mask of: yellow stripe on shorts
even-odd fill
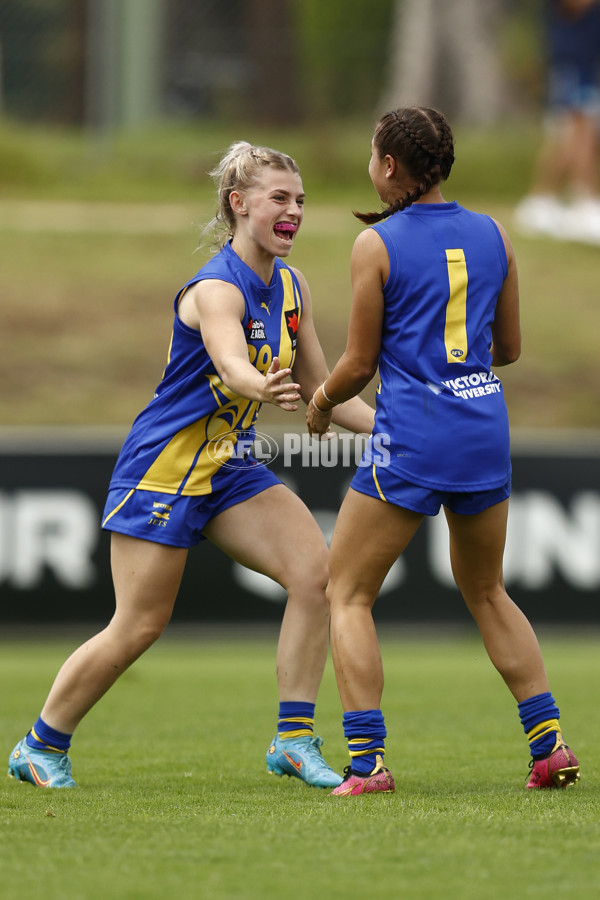
[[[104,527],[109,520],[122,508],[127,501],[134,493],[136,489],[131,489],[121,503],[113,510],[109,514],[103,522],[101,527]]]
[[[381,499],[385,502],[387,502],[387,500],[383,493],[381,489],[377,477],[376,470],[376,466],[373,462],[372,469],[373,479],[378,492]]]

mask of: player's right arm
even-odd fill
[[[179,304],[178,313],[181,320],[189,327],[199,331],[207,351],[222,381],[232,392],[251,400],[271,403],[287,411],[298,410],[297,402],[300,398],[299,385],[286,381],[291,374],[291,369],[280,369],[279,359],[275,357],[265,376],[249,362],[248,349],[242,323],[245,309],[243,296],[237,287],[226,282],[210,279],[195,283],[183,296]]]
[[[384,307],[383,287],[389,275],[389,258],[383,241],[373,229],[367,229],[358,235],[353,247],[351,258],[351,274],[353,297],[346,348],[326,381],[328,397],[338,405],[356,396],[373,378],[377,369],[381,347]],[[330,414],[322,415],[319,410],[330,410],[330,404],[319,388],[307,411],[307,425],[310,434],[321,435],[327,431]]]
[[[521,351],[521,338],[519,304],[519,292],[516,260],[513,248],[507,233],[500,223],[496,222],[503,240],[507,256],[508,272],[497,301],[495,316],[492,326],[492,366],[503,366],[514,362],[519,358]]]

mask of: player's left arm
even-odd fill
[[[312,313],[312,303],[308,283],[300,271],[294,268],[301,290],[303,302],[302,314],[298,326],[296,355],[292,372],[293,380],[300,384],[300,393],[305,403],[309,403],[314,393],[329,375],[327,364],[314,324]],[[372,433],[374,421],[374,409],[357,396],[335,408],[331,420],[337,425],[358,433]]]
[[[516,260],[513,248],[507,233],[500,223],[496,222],[505,246],[508,264],[508,272],[497,301],[495,316],[492,325],[492,366],[501,366],[511,364],[519,358],[521,351],[521,339],[518,278]]]

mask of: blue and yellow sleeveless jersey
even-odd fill
[[[267,372],[274,356],[279,356],[282,368],[291,367],[295,359],[297,327],[302,313],[301,292],[295,275],[280,259],[276,259],[272,282],[268,287],[236,254],[228,244],[177,292],[174,302],[175,316],[166,368],[152,400],[136,419],[119,455],[109,488],[130,488],[182,495],[206,495],[217,489],[219,483],[232,476],[232,466],[245,464],[243,454],[236,456],[235,447],[240,436],[244,436],[244,446],[248,446],[254,433],[254,425],[261,404],[233,393],[221,380],[206,350],[200,333],[182,322],[177,313],[178,303],[184,291],[199,281],[213,279],[230,283],[238,287],[244,297],[245,307],[242,324],[247,340],[249,360],[263,375]]]
[[[375,433],[389,435],[390,467],[406,481],[438,490],[463,491],[487,491],[505,484],[511,473],[508,420],[502,385],[491,369],[491,329],[498,297],[508,270],[506,251],[497,226],[488,216],[471,212],[454,203],[413,205],[374,226],[389,253],[390,273],[384,288],[384,318],[379,366],[381,382],[377,395]]]

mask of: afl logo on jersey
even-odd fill
[[[262,341],[266,340],[265,323],[260,319],[254,319],[250,318],[246,327],[247,335],[247,339],[251,341]]]
[[[293,310],[289,311],[285,311],[285,316],[287,329],[291,342],[292,350],[295,350],[297,345],[297,332],[299,321],[298,311],[299,312],[298,306]]]
[[[464,356],[464,351],[460,349],[455,348],[450,351],[450,352],[453,357],[460,358]]]

